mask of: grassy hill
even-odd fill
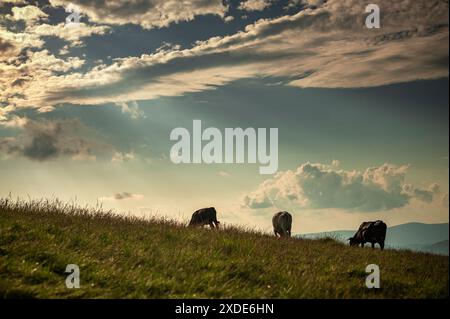
[[[430,254],[391,250],[384,251],[349,247],[330,239],[313,240],[289,239],[279,239],[250,230],[228,227],[218,231],[207,229],[189,228],[168,220],[143,220],[135,218],[117,216],[99,209],[81,209],[58,202],[13,202],[0,199],[0,297],[8,298],[275,298],[448,298],[448,258]],[[381,275],[381,289],[367,289],[365,285],[365,269],[368,264],[379,264]],[[79,264],[81,289],[68,289],[65,285],[65,269],[67,264]]]

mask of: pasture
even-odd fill
[[[5,298],[443,298],[448,297],[448,257],[416,252],[352,247],[337,242],[330,238],[315,240],[288,238],[278,238],[249,229],[230,227],[223,227],[219,230],[203,228],[193,228],[168,220],[145,220],[129,217],[123,217],[97,209],[79,208],[59,202],[12,202],[8,200],[0,200],[0,297]],[[365,287],[366,269],[367,264],[376,264],[380,267],[381,289],[369,289]],[[80,268],[80,289],[68,289],[65,285],[67,264],[77,264]]]

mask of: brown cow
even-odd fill
[[[201,226],[208,225],[212,228],[218,228],[220,223],[217,219],[216,214],[217,216],[217,213],[214,207],[211,207],[207,208],[203,208],[198,210],[194,212],[190,221],[189,226]]]
[[[285,211],[283,211],[275,214],[272,219],[272,222],[274,230],[275,236],[279,235],[281,237],[291,237],[292,215]]]
[[[348,239],[350,242],[350,246],[361,245],[362,248],[366,242],[370,242],[373,248],[375,248],[375,244],[378,243],[382,251],[384,249],[386,234],[387,227],[385,223],[380,220],[376,220],[378,221],[363,222],[354,236]]]

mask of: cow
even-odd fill
[[[217,213],[214,207],[211,207],[207,208],[203,208],[198,210],[193,213],[190,221],[189,226],[201,226],[208,225],[212,228],[218,228],[220,223],[217,219],[216,214],[217,216]]]
[[[292,215],[285,211],[283,211],[275,214],[272,219],[272,222],[274,230],[275,236],[286,237],[291,237]]]
[[[372,246],[372,249],[374,249],[377,242],[380,246],[381,250],[383,250],[385,245],[386,232],[387,228],[386,224],[380,220],[376,220],[378,221],[364,222],[362,223],[357,231],[354,236],[349,238],[350,246],[355,246],[360,244],[362,248],[366,242],[370,242]]]

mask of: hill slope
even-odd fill
[[[442,298],[448,296],[448,258],[429,254],[390,250],[385,251],[348,247],[329,239],[318,240],[278,239],[271,236],[229,227],[219,231],[188,228],[169,221],[149,221],[120,217],[98,211],[81,210],[58,203],[11,203],[0,199],[0,297],[75,298],[227,298],[398,298]],[[365,269],[368,264],[379,264],[381,275],[381,289],[366,289],[365,284]],[[67,264],[79,264],[81,289],[69,289],[65,287],[65,269]]]

